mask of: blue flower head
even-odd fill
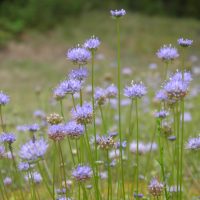
[[[55,124],[57,125],[53,125],[49,126],[48,131],[48,135],[50,139],[57,141],[63,140],[65,136],[65,126],[62,124]]]
[[[177,41],[178,44],[183,47],[188,47],[192,46],[193,42],[193,40],[187,39],[179,38]]]
[[[81,67],[77,69],[74,69],[70,72],[68,76],[70,80],[71,79],[75,79],[80,81],[85,80],[88,76],[88,71],[86,67]]]
[[[100,40],[96,37],[94,36],[93,35],[90,39],[86,40],[83,46],[87,49],[91,50],[95,50],[99,47],[100,43]]]
[[[83,182],[91,178],[92,176],[92,172],[91,167],[90,167],[86,165],[78,165],[77,168],[74,169],[72,173],[72,175],[75,179],[76,181]]]
[[[15,140],[16,142],[16,136],[12,133],[2,133],[0,136],[0,142],[12,144]]]
[[[132,99],[139,98],[143,97],[147,92],[146,88],[142,82],[138,83],[136,83],[132,82],[131,86],[126,86],[124,89],[124,95]]]
[[[4,105],[8,104],[10,100],[9,96],[8,96],[4,93],[1,91],[0,94],[0,106],[3,105]]]
[[[69,49],[67,53],[66,54],[66,55],[68,59],[69,60],[76,64],[81,65],[82,65],[86,64],[91,57],[91,55],[90,51],[85,48],[78,45],[77,47]]]
[[[108,86],[105,91],[107,99],[108,98],[115,98],[117,96],[118,92],[118,91],[117,87],[113,84],[109,86]]]
[[[94,98],[95,100],[98,105],[102,105],[105,104],[106,100],[106,91],[103,89],[98,87],[98,89],[97,87],[95,91]]]
[[[119,10],[111,10],[110,13],[112,17],[117,18],[121,17],[125,15],[126,15],[126,11],[123,9]]]
[[[158,58],[160,58],[165,61],[168,62],[166,61],[171,61],[180,56],[179,55],[179,54],[176,48],[174,46],[173,48],[171,44],[167,45],[165,45],[158,50],[156,54]]]
[[[65,126],[65,130],[66,136],[67,136],[72,139],[79,139],[82,134],[83,136],[84,130],[84,126],[80,124],[78,124],[74,121],[72,121],[68,122]]]

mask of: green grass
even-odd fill
[[[95,79],[96,85],[102,86],[109,77],[111,83],[116,81],[116,68],[111,67],[116,61],[116,49],[115,25],[108,12],[93,12],[86,13],[79,17],[66,19],[64,23],[60,24],[54,29],[50,31],[42,33],[34,30],[28,30],[22,34],[18,40],[9,42],[6,49],[0,51],[0,89],[8,93],[11,97],[11,103],[5,108],[4,113],[6,116],[6,122],[11,125],[30,123],[32,120],[32,112],[38,108],[43,108],[48,114],[55,111],[59,112],[59,106],[54,107],[49,105],[50,100],[52,97],[52,90],[60,80],[63,80],[73,65],[66,60],[65,53],[67,49],[79,43],[83,43],[85,39],[92,35],[96,35],[101,39],[102,43],[98,53],[105,56],[105,60],[99,60],[95,67],[96,77]],[[158,80],[159,76],[163,74],[163,63],[156,58],[155,53],[162,45],[170,43],[176,45],[177,38],[182,37],[193,38],[194,44],[188,51],[188,56],[193,55],[200,57],[200,51],[199,47],[200,43],[200,21],[192,19],[182,19],[158,17],[151,17],[138,14],[128,13],[122,21],[122,66],[130,66],[133,71],[133,76],[123,76],[123,84],[128,83],[132,80],[141,80],[148,85],[150,97],[153,97],[154,93],[152,87],[154,80]],[[193,122],[188,122],[186,126],[186,139],[190,135],[198,135],[200,128],[199,120],[200,100],[200,96],[186,100],[186,104],[190,104],[192,108],[188,109],[191,113],[193,118]],[[141,118],[141,123],[146,125],[141,127],[141,138],[147,140],[151,138],[155,121],[151,115],[155,107],[150,98],[150,111],[145,114],[145,118]],[[193,194],[199,195],[198,188],[200,187],[195,184],[191,189],[190,186],[193,182],[192,177],[188,175],[189,182],[185,184],[189,187],[188,195]],[[40,103],[38,106],[35,90],[39,87],[41,88]],[[148,69],[149,63],[158,63],[158,69],[154,71]],[[180,64],[177,60],[169,69],[174,72],[176,68],[180,68]],[[194,76],[194,80],[192,85],[196,87],[200,82],[198,76]],[[192,64],[188,59],[187,68],[191,70]],[[150,165],[155,165],[159,170],[159,166],[154,163]],[[193,158],[188,155],[188,161]],[[152,172],[149,176],[156,174],[156,172]],[[158,83],[157,90],[161,82],[157,81]],[[127,113],[129,111],[124,109],[123,112]],[[199,61],[193,65],[200,64]],[[86,83],[90,83],[89,79]]]

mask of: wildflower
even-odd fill
[[[63,121],[63,117],[62,117],[58,114],[57,113],[53,113],[48,116],[47,117],[47,122],[51,124],[52,125],[59,124]]]
[[[28,171],[30,167],[29,163],[27,162],[20,162],[18,165],[19,172],[20,171]]]
[[[77,139],[81,137],[80,136],[84,133],[84,129],[83,125],[79,124],[78,124],[74,121],[72,121],[68,123],[65,125],[65,134],[69,137],[73,139]]]
[[[38,124],[32,124],[27,126],[29,131],[32,132],[37,132],[40,128]]]
[[[144,195],[141,193],[136,194],[138,193],[134,193],[133,197],[134,195],[134,199],[135,198],[139,197],[137,198],[143,198]]]
[[[94,36],[93,35],[90,39],[86,40],[83,46],[87,49],[91,50],[95,50],[99,47],[100,43],[100,40],[96,37]]]
[[[176,136],[172,136],[174,135],[170,136],[169,135],[168,140],[173,141],[177,140],[176,139]]]
[[[82,106],[78,105],[77,105],[75,109],[73,108],[71,112],[72,114],[73,119],[79,124],[84,124],[91,123],[93,118],[93,110],[91,104],[87,103],[85,103]]]
[[[55,124],[57,125],[53,125],[49,126],[48,131],[47,130],[49,138],[55,141],[59,141],[64,139],[65,135],[65,126],[62,124]]]
[[[21,147],[19,153],[19,157],[24,160],[29,161],[34,161],[38,159],[43,157],[47,150],[48,146],[47,142],[42,138],[33,142],[32,140],[31,140],[23,145]]]
[[[91,178],[92,176],[92,171],[90,167],[86,165],[78,165],[77,168],[74,169],[72,173],[72,175],[76,180],[77,181],[82,182],[87,180]]]
[[[66,197],[68,198],[64,197],[59,197],[55,199],[58,200],[71,200],[73,199]]]
[[[69,79],[71,80],[66,80],[60,83],[58,87],[59,87],[63,90],[65,94],[73,94],[79,91],[80,91],[80,90],[82,86],[80,81],[75,79]]]
[[[82,65],[86,64],[89,59],[91,58],[91,54],[90,51],[89,51],[85,48],[78,45],[77,47],[69,49],[67,53],[66,54],[66,55],[68,59],[69,60],[76,64],[81,65]]]
[[[126,11],[123,9],[119,10],[111,10],[110,12],[111,16],[115,18],[119,18],[125,15],[126,15]]]
[[[111,98],[115,98],[117,96],[118,92],[118,91],[117,87],[113,84],[109,86],[108,86],[105,91],[106,97],[110,99]]]
[[[117,141],[115,144],[115,148],[120,148],[121,145],[122,148],[126,148],[127,144],[127,141],[122,141],[120,144],[120,141]]]
[[[8,104],[10,100],[9,96],[8,96],[4,93],[1,91],[0,94],[0,106],[3,105],[4,105]]]
[[[170,80],[175,81],[182,81],[182,79],[185,83],[189,84],[192,80],[192,76],[191,73],[186,71],[182,74],[182,72],[178,71],[177,72],[173,74],[170,78]]]
[[[29,172],[31,173],[27,173],[29,174],[25,176],[25,180],[28,181],[29,179],[33,179],[33,182],[37,184],[38,184],[42,181],[42,177],[41,177],[40,173],[36,172]]]
[[[187,39],[179,38],[177,41],[178,44],[183,47],[190,47],[192,45],[193,41],[194,40]]]
[[[140,98],[146,94],[147,92],[146,88],[143,83],[136,83],[132,82],[131,85],[132,86],[126,86],[124,89],[124,95],[132,99],[136,98]]]
[[[105,104],[106,100],[106,94],[104,89],[100,88],[96,88],[94,96],[94,98],[98,105],[102,105]]]
[[[0,158],[3,158],[5,154],[5,147],[2,145],[0,145]]]
[[[171,125],[170,123],[164,122],[161,128],[161,132],[164,136],[168,136],[172,134],[172,130]]]
[[[144,154],[149,152],[150,151],[156,151],[157,149],[157,144],[155,143],[146,143],[146,144],[142,142],[139,142],[138,145],[138,153],[140,154]],[[138,142],[134,141],[130,144],[130,150],[132,153],[136,153],[137,151],[137,143]]]
[[[7,186],[12,184],[12,179],[10,177],[6,177],[3,181],[4,185],[6,185]]]
[[[171,46],[171,44],[169,45],[165,45],[158,50],[156,54],[158,58],[160,58],[165,61],[167,61],[165,62],[171,61],[180,56],[179,55],[179,54],[176,48]]]
[[[12,133],[2,133],[0,136],[0,142],[11,144],[15,141],[16,141],[16,136]]]
[[[17,131],[21,132],[25,132],[28,131],[28,125],[19,125],[16,127]]]
[[[198,137],[190,138],[188,140],[186,144],[186,149],[195,150],[196,150],[200,149],[200,134]]]
[[[156,93],[155,98],[157,100],[162,101],[166,101],[168,98],[166,93],[165,90],[160,90]]]
[[[161,118],[162,119],[166,118],[169,114],[166,110],[162,110],[155,113],[155,115],[156,118]]]
[[[53,91],[53,95],[56,100],[62,100],[66,95],[65,91],[62,89],[64,88],[62,88],[60,86],[56,87]]]
[[[151,194],[155,197],[161,196],[164,186],[163,184],[158,181],[158,180],[154,178],[155,179],[152,179],[148,187],[150,194]]]
[[[40,110],[35,110],[33,114],[34,116],[35,117],[41,119],[45,119],[46,115],[44,111]]]
[[[114,147],[115,143],[112,137],[110,136],[97,136],[96,141],[97,145],[102,149],[106,149],[106,150],[110,149]]]
[[[77,69],[74,69],[70,72],[68,76],[70,80],[71,79],[77,80],[81,81],[87,78],[88,74],[88,71],[86,67],[81,67]]]

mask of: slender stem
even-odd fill
[[[110,167],[110,160],[109,155],[109,151],[108,149],[106,153],[107,155],[107,163],[108,177],[108,189],[107,198],[108,200],[112,200],[112,177]]]
[[[83,102],[83,97],[81,88],[79,92],[80,96],[80,106],[82,106]]]
[[[165,69],[164,80],[166,80],[168,75],[168,69],[169,63],[167,62],[165,62]]]
[[[136,160],[136,165],[137,163],[136,172],[136,195],[137,195],[136,199],[139,199],[138,195],[139,189],[139,124],[138,109],[138,100],[136,97],[135,101],[136,117],[136,137],[137,145]]]
[[[117,74],[117,78],[118,96],[118,128],[120,141],[120,145],[122,142],[121,124],[121,92],[121,70],[120,51],[120,19],[118,18],[116,19],[117,37],[117,63],[118,67]],[[122,189],[123,199],[125,200],[125,194],[124,177],[123,159],[122,154],[122,146],[121,144],[120,147],[120,157],[121,171],[121,175]]]
[[[33,174],[29,163],[29,170],[30,168],[29,173],[31,181],[31,184],[32,188],[31,186],[32,190],[33,196],[32,196],[34,200],[38,199],[36,197],[36,195],[35,186]],[[29,180],[29,177],[28,178]]]
[[[55,178],[56,172],[55,174],[56,166],[56,148],[57,150],[56,146],[56,142],[54,140],[54,144],[53,159],[53,182],[52,186],[53,196],[53,200],[55,200]]]
[[[4,184],[1,170],[0,171],[0,180],[3,186],[3,191],[4,189],[5,196],[7,200],[9,199],[6,188]]]
[[[62,165],[64,179],[64,183],[66,191],[67,191],[67,186],[66,180],[68,180],[66,178],[65,165],[64,159],[61,146],[60,142],[58,142],[58,145],[60,153]],[[67,197],[67,192],[66,193],[66,199]]]
[[[2,107],[2,105],[0,105],[0,117],[1,123],[2,131],[5,132],[5,128],[3,120]]]
[[[63,103],[61,99],[60,101],[60,109],[61,115],[63,118],[64,119],[63,107]]]
[[[108,133],[107,132],[106,124],[103,113],[102,106],[100,104],[99,107],[101,115],[103,126],[104,130],[104,134]]]

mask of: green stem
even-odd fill
[[[60,101],[60,109],[61,115],[63,118],[64,119],[63,107],[63,103],[61,99]]]
[[[54,144],[53,159],[53,181],[52,188],[53,196],[53,200],[55,200],[55,178],[56,172],[55,174],[56,166],[56,148],[57,150],[56,146],[56,142],[54,140]]]
[[[8,200],[9,198],[4,184],[1,170],[0,171],[0,180],[3,186],[2,188],[3,188],[5,195],[6,199]],[[1,186],[0,185],[0,187],[1,187]]]
[[[168,72],[168,64],[169,66],[168,62],[165,62],[165,69],[164,80],[168,79],[167,78]]]
[[[121,124],[121,92],[121,70],[120,51],[120,18],[116,19],[117,38],[117,63],[118,67],[117,72],[117,78],[118,96],[118,127],[120,142],[121,145],[122,141]],[[121,173],[122,189],[123,199],[125,200],[125,194],[124,177],[123,159],[122,154],[122,147],[120,144],[120,155]],[[120,179],[119,180],[120,182]]]
[[[2,109],[2,105],[0,105],[0,115],[1,123],[2,131],[5,132],[5,128],[3,120]]]
[[[110,167],[109,151],[110,150],[107,150],[106,155],[107,153],[106,157],[107,155],[107,163],[108,177],[108,187],[107,200],[112,200],[112,177]]]
[[[100,104],[99,107],[101,115],[103,126],[104,130],[104,134],[108,133],[107,132],[106,124],[103,113],[102,106]]]

